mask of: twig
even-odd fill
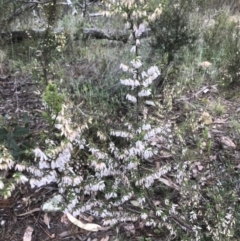
[[[35,208],[31,210],[22,214],[16,215],[19,216],[25,216],[29,214],[33,214],[31,213],[42,211],[42,209],[40,208]]]
[[[168,219],[171,219],[179,226],[184,230],[186,230],[186,229],[191,232],[193,232],[192,228],[191,226],[187,224],[183,221],[177,217],[172,215],[168,217],[170,218]]]
[[[51,235],[45,230],[39,222],[39,216],[36,220],[35,216],[34,218],[36,222],[35,224],[38,223],[39,227],[47,234],[50,239],[51,239]],[[36,233],[36,232],[35,231],[35,233]]]

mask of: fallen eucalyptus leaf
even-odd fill
[[[81,228],[88,231],[96,232],[100,230],[101,230],[102,227],[99,225],[93,223],[89,223],[85,224],[79,220],[78,220],[70,214],[68,213],[66,214],[68,218],[72,223]]]
[[[131,204],[136,207],[140,207],[140,205],[138,201],[134,200],[130,201]]]
[[[180,190],[179,186],[175,184],[175,183],[170,180],[163,178],[159,178],[158,180],[163,183],[167,186],[171,187],[177,190]]]
[[[105,231],[110,229],[112,227],[99,227],[99,230],[104,230]]]
[[[61,218],[61,222],[65,224],[65,225],[69,225],[70,223],[69,219],[68,219],[66,214],[64,214]]]
[[[23,238],[23,241],[31,241],[32,239],[32,234],[34,229],[30,226],[29,225],[25,231]]]
[[[65,231],[61,233],[60,232],[59,237],[64,237],[70,235],[72,233],[69,231]]]
[[[47,213],[45,213],[43,219],[44,222],[47,226],[49,230],[50,228],[50,218]]]
[[[108,241],[109,240],[109,236],[108,235],[104,237],[99,241]]]

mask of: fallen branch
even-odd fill
[[[8,18],[6,19],[6,23],[10,24],[12,21],[16,19],[16,17],[18,17],[25,12],[31,9],[34,9],[37,5],[38,4],[34,2],[30,2],[32,3],[29,3],[25,5],[23,5],[16,10],[13,15],[12,15]]]
[[[104,16],[104,14],[102,13],[91,13],[90,12],[89,17],[95,17]]]
[[[37,1],[33,1],[25,3],[23,1],[23,3],[20,7],[16,9],[12,15],[5,20],[7,24],[9,24],[18,17],[24,13],[30,10],[31,10],[35,9],[38,5],[39,4],[43,4],[41,5],[52,3],[55,1],[51,0],[41,0],[43,1],[35,0]],[[55,4],[62,5],[71,5],[68,3],[64,3],[58,2]]]
[[[127,42],[129,38],[129,31],[120,30],[116,31],[112,31],[99,29],[95,28],[84,28],[83,31],[86,37],[90,37],[98,39],[102,39],[115,40],[120,41]],[[147,29],[146,31],[142,33],[141,38],[149,37],[150,35],[150,29]]]
[[[111,31],[102,29],[94,28],[84,28],[83,31],[84,36],[87,40],[87,38],[104,39],[112,40],[121,41],[126,43],[128,41],[129,37],[129,31],[120,30],[116,31]],[[17,31],[13,31],[9,33],[4,32],[0,33],[0,38],[7,43],[8,43],[9,40],[13,40],[15,42],[19,42],[23,40],[31,38],[36,39],[43,37],[46,31],[45,29],[34,29],[26,31],[22,30]],[[147,29],[146,31],[142,33],[141,38],[145,38],[150,36],[150,29]],[[63,28],[57,28],[53,29],[53,34],[61,33],[65,32]],[[75,36],[74,40],[78,40],[79,38],[80,37],[75,34]]]

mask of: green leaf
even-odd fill
[[[24,135],[29,134],[29,129],[24,127],[16,127],[13,132],[13,136],[16,137],[20,137]]]
[[[6,139],[8,134],[8,131],[6,129],[2,128],[0,128],[0,141],[2,141]]]
[[[11,153],[11,155],[15,158],[17,158],[21,155],[25,153],[25,151],[23,150],[15,151],[17,150],[13,150],[9,152]]]
[[[10,139],[8,143],[8,148],[11,150],[16,151],[20,151],[20,149],[17,144],[13,139]]]
[[[28,117],[27,113],[23,113],[24,123],[25,123],[25,127],[28,127],[29,125],[30,120],[29,119],[29,115]]]

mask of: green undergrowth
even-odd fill
[[[224,241],[239,237],[239,229],[238,187],[239,173],[233,155],[233,149],[226,149],[221,142],[221,137],[212,130],[213,122],[206,122],[206,114],[215,120],[222,118],[229,112],[229,107],[225,99],[232,94],[231,88],[239,83],[238,74],[238,61],[239,35],[236,21],[231,20],[231,9],[212,9],[198,10],[205,6],[203,1],[180,1],[174,5],[172,1],[161,1],[162,7],[157,0],[148,9],[140,0],[137,10],[144,12],[138,16],[134,11],[134,5],[111,5],[114,15],[108,18],[103,17],[98,21],[68,16],[54,24],[66,31],[58,35],[52,33],[52,28],[48,29],[49,33],[37,42],[29,40],[11,45],[3,56],[1,63],[8,59],[9,70],[31,74],[42,102],[42,116],[47,129],[39,131],[40,141],[32,136],[28,122],[8,124],[6,118],[0,123],[1,145],[1,169],[10,174],[0,178],[1,197],[9,198],[19,182],[29,182],[33,188],[48,184],[49,180],[58,184],[59,191],[67,198],[61,209],[76,215],[88,212],[104,225],[116,228],[116,237],[120,240],[129,240],[131,233],[126,236],[123,229],[117,229],[119,223],[133,223],[142,227],[146,226],[152,234],[152,238],[140,234],[138,240],[172,239],[179,240]],[[130,21],[129,31],[133,34],[127,44],[117,41],[89,39],[84,38],[83,28],[94,26],[120,30],[126,21]],[[157,20],[147,26],[151,28],[152,36],[145,39],[137,39],[141,24],[150,19]],[[236,112],[227,127],[230,138],[239,135],[238,115]],[[212,25],[203,26],[206,18],[206,11],[210,14],[209,18],[214,20]],[[209,92],[194,95],[204,86],[209,86]],[[151,18],[145,16],[145,10]]]

